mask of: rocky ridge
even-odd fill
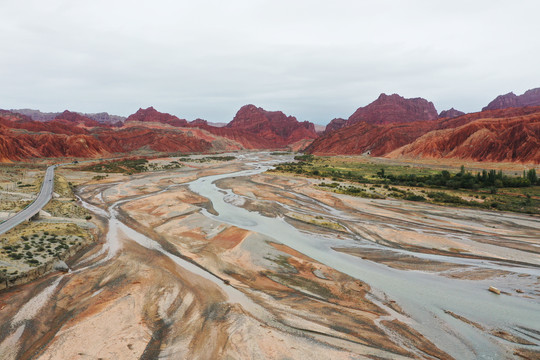
[[[540,88],[535,88],[527,91],[523,94],[518,96],[511,92],[507,94],[498,96],[485,107],[481,111],[500,109],[515,107],[536,106],[540,106]]]
[[[371,124],[360,122],[327,134],[315,140],[305,151],[319,155],[363,155],[398,157],[459,158],[480,161],[502,161],[534,163],[540,163],[540,112],[540,107],[525,107],[486,111],[464,115],[452,118],[396,124]]]
[[[453,118],[465,115],[465,113],[461,111],[452,108],[448,110],[441,111],[438,117],[441,118]]]
[[[126,119],[126,123],[133,122],[148,122],[168,124],[172,126],[179,127],[184,127],[188,125],[187,120],[179,118],[173,115],[166,113],[162,113],[158,111],[152,107],[149,107],[145,109],[140,108],[137,112],[131,115]]]

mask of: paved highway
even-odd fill
[[[54,170],[59,165],[54,165],[47,168],[43,183],[38,197],[30,205],[2,223],[0,225],[0,234],[3,234],[21,223],[29,219],[40,211],[50,200],[52,196],[54,184]]]

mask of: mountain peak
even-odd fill
[[[432,102],[430,102],[422,98],[415,98],[407,99],[397,94],[387,95],[383,92],[375,101],[364,107],[358,108],[348,119],[346,126],[362,121],[372,124],[399,123],[405,123],[422,120],[434,120],[438,118],[438,114]]]
[[[540,106],[540,88],[536,88],[528,90],[523,94],[518,96],[513,93],[515,92],[510,92],[506,94],[498,96],[485,107],[481,111],[491,110],[502,109],[513,107],[536,106]]]
[[[132,122],[136,121],[141,122],[155,122],[167,124],[177,127],[183,127],[188,125],[187,120],[179,118],[173,115],[166,113],[162,113],[156,110],[154,107],[151,106],[145,109],[141,108],[135,113],[129,116],[126,120],[126,122]]]

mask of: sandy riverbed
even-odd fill
[[[211,214],[215,212],[208,198],[195,193],[185,184],[201,177],[229,173],[249,168],[240,161],[224,163],[206,163],[171,171],[116,177],[80,187],[79,197],[95,208],[96,222],[104,235],[100,242],[71,265],[72,273],[57,274],[0,293],[0,358],[13,359],[97,359],[167,358],[176,359],[267,359],[450,358],[449,354],[416,328],[408,313],[393,299],[366,282],[337,270],[286,245],[278,231],[273,237],[205,216],[203,209]],[[227,202],[269,217],[279,218],[305,233],[334,239],[336,250],[404,272],[424,272],[445,278],[474,280],[487,291],[486,282],[497,284],[507,296],[537,300],[540,295],[538,276],[510,268],[517,264],[533,270],[540,266],[538,247],[538,218],[525,216],[443,208],[430,205],[394,201],[361,199],[322,191],[310,186],[310,180],[292,177],[261,174],[224,179],[216,182],[218,187],[235,193]],[[500,349],[501,357],[538,355],[538,345],[528,335],[512,336],[487,324],[481,324],[482,329]],[[475,261],[480,259],[488,261],[500,260],[504,265],[480,267]],[[345,241],[359,236],[373,246],[367,247]],[[464,323],[455,313],[451,318]]]

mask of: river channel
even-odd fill
[[[105,350],[103,343],[110,341],[108,356],[130,358],[125,349],[144,354],[141,358],[174,357],[190,346],[170,347],[159,345],[165,330],[157,330],[149,337],[146,327],[137,342],[133,340],[144,322],[130,317],[165,302],[169,306],[176,301],[189,306],[189,299],[212,288],[197,283],[189,288],[192,279],[200,277],[217,285],[229,304],[237,304],[259,322],[256,327],[272,328],[297,336],[292,342],[304,341],[306,333],[280,320],[272,310],[253,297],[253,292],[233,286],[198,263],[185,258],[168,244],[136,229],[134,217],[123,206],[147,200],[150,204],[161,205],[156,196],[169,196],[168,192],[180,191],[197,194],[208,201],[206,206],[193,207],[195,213],[207,223],[228,225],[261,235],[263,239],[282,244],[318,262],[369,285],[368,300],[388,313],[373,321],[375,327],[379,327],[398,345],[403,338],[384,326],[384,321],[396,319],[416,330],[441,350],[457,359],[490,359],[513,358],[516,343],[494,335],[500,331],[522,340],[520,348],[540,352],[540,305],[538,298],[540,268],[531,254],[531,262],[477,257],[464,257],[424,253],[373,242],[350,229],[351,224],[361,225],[374,220],[357,212],[341,210],[290,188],[297,201],[293,204],[273,200],[277,208],[326,218],[343,226],[346,231],[313,231],[295,226],[282,214],[267,216],[244,205],[255,196],[240,195],[224,184],[251,180],[281,161],[289,161],[290,157],[272,157],[267,154],[238,155],[237,172],[221,165],[218,175],[201,176],[193,180],[200,170],[185,170],[136,176],[126,182],[135,188],[167,179],[151,191],[131,193],[121,188],[122,182],[92,185],[81,191],[81,203],[104,221],[103,243],[73,265],[73,270],[64,274],[53,274],[33,288],[32,282],[23,286],[19,301],[13,307],[9,322],[1,326],[4,335],[0,342],[0,359],[34,358],[34,354],[44,353],[43,358],[55,358],[56,354],[82,354],[80,347],[86,347],[87,354],[102,354],[91,343],[82,345],[75,335],[79,325],[83,333],[96,330],[93,340]],[[456,265],[460,268],[494,271],[503,270],[509,276],[497,278],[503,289],[511,288],[513,281],[529,291],[523,296],[507,293],[497,295],[487,291],[493,279],[476,279],[444,276],[441,272],[420,271],[413,268],[401,269],[352,255],[341,249],[355,249],[361,252],[376,250],[435,263]],[[188,312],[174,315],[172,310],[160,310],[159,324],[165,329],[181,329],[190,324]],[[473,222],[452,208],[426,207],[423,211],[437,212],[429,219],[449,223],[446,211],[453,213],[452,222]],[[534,229],[536,219],[514,214],[501,214],[499,219],[517,229],[521,226]],[[105,326],[97,321],[103,309],[109,309],[114,316],[124,316],[118,323],[129,330],[111,330],[107,320]],[[458,238],[463,242],[472,241],[467,234],[444,226],[433,226],[432,230],[447,238]],[[374,346],[353,342],[348,343],[359,347],[363,353],[386,358],[401,358]],[[400,219],[387,218],[388,226],[408,227],[408,231],[421,232],[427,229],[413,222],[405,223]],[[201,332],[198,320],[204,309],[192,312],[193,333],[199,334],[202,346],[211,332]],[[422,358],[435,358],[428,354],[403,343],[403,348]],[[161,256],[177,265],[177,270],[164,271]],[[508,248],[508,258],[523,258],[523,251]],[[114,307],[132,301],[125,315]],[[167,296],[155,293],[154,282],[159,291],[177,288]],[[494,218],[493,213],[477,211],[474,216]],[[395,302],[404,312],[398,313],[386,304]],[[486,248],[493,247],[496,254],[507,249],[489,243]],[[59,304],[69,309],[73,315],[65,318]],[[301,353],[316,346],[314,342],[307,342]],[[144,271],[154,275],[145,283]],[[97,315],[83,314],[94,307]],[[41,327],[41,336],[35,337],[35,329]],[[198,299],[204,303],[207,293]],[[213,295],[222,304],[221,295]],[[58,327],[50,331],[49,324],[53,324]],[[479,236],[485,236],[485,232],[478,230]],[[330,336],[323,332],[316,336]],[[138,299],[147,293],[144,301]],[[120,340],[118,332],[125,334]],[[25,298],[23,292],[32,294]],[[141,270],[129,270],[141,266]]]
[[[271,167],[271,163],[251,163],[254,169],[200,178],[189,184],[191,190],[209,199],[217,215],[202,210],[209,218],[268,236],[322,263],[367,283],[396,301],[410,316],[410,324],[445,352],[459,359],[498,359],[504,352],[504,342],[471,325],[454,318],[444,311],[450,311],[488,328],[499,329],[524,336],[532,343],[531,348],[539,349],[540,341],[535,333],[540,323],[540,305],[536,300],[510,296],[498,296],[486,291],[486,284],[476,281],[452,279],[427,272],[397,270],[384,265],[334,250],[334,246],[358,246],[358,237],[338,240],[311,233],[302,232],[279,217],[267,217],[235,205],[230,199],[236,196],[231,190],[218,188],[214,182],[231,177],[252,176],[265,171]],[[503,263],[499,266],[507,266],[519,273],[527,274],[536,279],[540,275],[540,268],[527,266],[522,268],[515,265]],[[444,262],[452,261],[452,258],[444,257]],[[462,263],[461,259],[457,258],[455,263]],[[475,261],[479,265],[487,262]],[[432,256],[434,261],[438,260],[436,256]],[[395,251],[388,246],[387,250]]]

